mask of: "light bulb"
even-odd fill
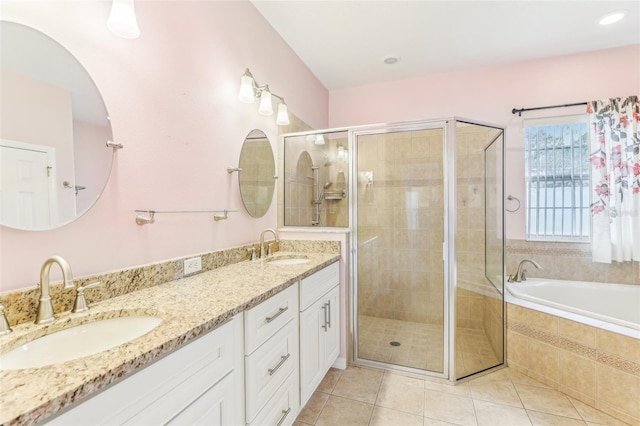
[[[137,22],[134,5],[134,0],[113,0],[110,14],[107,23],[108,29],[113,33],[121,37],[129,39],[137,39],[140,35],[140,31]]]
[[[276,121],[276,124],[281,125],[289,125],[290,123],[286,104],[283,99],[283,101],[282,102],[278,104],[278,109]]]
[[[315,140],[314,141],[315,145],[323,145],[325,144],[325,140],[323,136],[319,134],[315,136]]]
[[[258,110],[259,114],[267,116],[273,114],[272,101],[272,97],[267,84],[262,91],[260,97],[260,104]]]
[[[244,75],[242,76],[241,81],[240,89],[238,95],[238,101],[245,103],[253,103],[255,98],[254,96],[253,83],[253,78],[248,69],[247,69]]]

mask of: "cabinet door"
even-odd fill
[[[337,286],[321,299],[325,302],[326,315],[328,320],[326,329],[326,333],[324,333],[323,372],[323,376],[333,364],[339,355],[340,347],[340,318],[339,311],[340,307],[339,302],[339,287]]]
[[[304,406],[322,379],[324,374],[322,371],[325,360],[323,358],[324,348],[320,346],[324,343],[324,337],[325,331],[323,327],[325,323],[324,304],[326,299],[322,298],[316,302],[301,313],[300,320],[300,374],[301,406]]]
[[[222,380],[208,390],[184,410],[168,422],[169,425],[215,426],[234,425],[242,423],[242,419],[236,408],[238,405],[236,388],[239,384],[236,377],[237,373],[235,371],[230,373]]]

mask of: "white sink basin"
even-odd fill
[[[47,366],[72,360],[95,354],[123,344],[136,338],[150,331],[160,324],[161,319],[153,316],[127,316],[100,320],[64,329],[35,339],[0,356],[0,370],[14,370]]]
[[[310,259],[302,257],[279,257],[273,258],[267,260],[268,263],[272,265],[294,265],[308,263]]]

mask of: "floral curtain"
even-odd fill
[[[606,263],[640,260],[640,105],[637,95],[625,98],[615,98],[588,102],[587,111],[589,118],[591,153],[591,179],[592,201],[591,207],[592,225],[592,249],[593,261]]]

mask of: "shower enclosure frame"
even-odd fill
[[[328,133],[347,132],[347,148],[349,152],[348,170],[349,210],[347,228],[309,226],[305,227],[282,225],[287,229],[298,231],[319,232],[340,229],[349,233],[348,274],[349,281],[347,291],[348,299],[346,309],[348,319],[347,354],[348,360],[356,365],[376,367],[394,371],[441,379],[454,383],[480,373],[484,373],[503,367],[506,362],[506,350],[504,330],[505,313],[504,308],[504,289],[502,289],[502,322],[503,326],[502,341],[502,362],[496,365],[458,379],[455,373],[455,330],[456,298],[454,280],[457,275],[456,243],[455,238],[457,230],[456,219],[457,187],[456,183],[457,163],[456,157],[457,141],[456,123],[463,123],[496,129],[502,131],[501,172],[501,192],[497,197],[503,207],[505,176],[505,127],[490,123],[454,116],[445,118],[333,128],[289,133],[281,135],[283,143],[286,137],[316,135]],[[443,199],[444,231],[445,239],[443,246],[444,277],[443,282],[443,373],[358,358],[358,334],[357,330],[358,318],[358,279],[357,275],[358,247],[358,231],[357,222],[358,202],[357,137],[362,135],[424,130],[443,129]],[[504,209],[500,208],[502,244],[502,281],[504,284],[505,264],[505,224]]]

